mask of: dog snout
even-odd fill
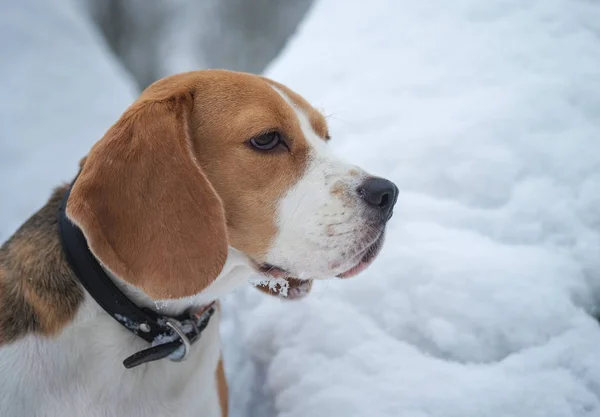
[[[386,221],[390,219],[393,213],[393,208],[397,201],[399,191],[396,185],[387,179],[375,177],[370,177],[363,181],[357,188],[357,192],[361,199],[370,207],[376,210],[380,213],[382,220]]]

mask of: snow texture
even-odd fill
[[[100,35],[69,0],[21,0],[17,1],[3,0],[0,4],[0,54],[2,61],[0,68],[0,175],[0,242],[4,242],[24,220],[45,204],[53,188],[71,180],[77,172],[79,160],[88,153],[90,148],[116,120],[137,94],[133,82],[110,52]]]
[[[590,0],[476,0],[411,2],[404,0],[316,0],[297,35],[266,73],[301,93],[329,114],[334,149],[364,167],[394,180],[402,191],[382,254],[369,270],[356,278],[315,283],[312,294],[298,302],[267,296],[249,286],[225,299],[223,335],[233,417],[542,417],[600,417],[600,329],[593,317],[600,302],[600,145],[600,4]],[[48,198],[51,188],[72,178],[80,159],[137,95],[134,85],[83,11],[69,0],[3,0],[0,18],[0,165],[0,241],[5,239]]]
[[[271,278],[259,276],[250,280],[250,284],[256,286],[264,286],[282,296],[287,297],[289,288],[289,283],[286,279],[280,278]]]
[[[370,270],[351,280],[316,283],[311,295],[299,302],[285,302],[246,288],[227,300],[227,319],[223,329],[234,416],[322,417],[539,417],[600,416],[600,329],[593,317],[600,292],[600,3],[589,1],[543,0],[522,1],[432,0],[417,2],[393,0],[353,1],[319,0],[287,48],[266,73],[296,90],[328,114],[335,149],[358,164],[395,181],[402,191],[383,252]]]

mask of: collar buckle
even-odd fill
[[[155,344],[159,339],[156,339],[151,347],[135,353],[123,361],[124,366],[129,369],[145,363],[167,358],[174,362],[182,362],[188,357],[192,344],[200,339],[202,332],[208,325],[211,317],[216,310],[214,302],[202,309],[203,312],[199,314],[192,314],[189,319],[181,321],[171,318],[165,318],[162,325],[170,334],[161,333],[159,337],[167,336],[167,342]],[[173,340],[171,337],[178,336]]]
[[[179,337],[182,343],[182,345],[176,351],[169,355],[169,359],[174,362],[183,362],[188,356],[189,352],[191,348],[191,343],[185,332],[181,328],[177,322],[173,318],[168,318],[165,323],[165,325],[173,330]],[[179,349],[183,349],[183,353],[179,354]]]

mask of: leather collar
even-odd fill
[[[66,207],[74,181],[65,194],[59,209],[58,222],[62,247],[71,268],[83,286],[96,302],[116,321],[131,332],[152,345],[151,347],[135,353],[123,361],[125,368],[132,368],[141,364],[169,357],[175,361],[181,361],[185,359],[193,343],[200,339],[201,333],[207,326],[215,310],[214,302],[195,311],[188,311],[181,315],[174,317],[159,314],[151,309],[139,307],[120,290],[106,273],[90,250],[82,231],[67,218]]]

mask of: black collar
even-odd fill
[[[164,316],[146,308],[140,308],[122,293],[105,272],[89,249],[85,238],[81,230],[68,219],[66,213],[66,204],[72,188],[72,183],[64,197],[59,210],[58,221],[62,246],[69,264],[82,285],[101,307],[114,319],[127,329],[152,345],[152,347],[135,353],[122,362],[126,368],[131,368],[147,362],[161,359],[171,355],[171,360],[182,361],[187,355],[191,345],[200,338],[201,333],[207,326],[215,308],[213,303],[192,313],[188,312],[176,317]]]

